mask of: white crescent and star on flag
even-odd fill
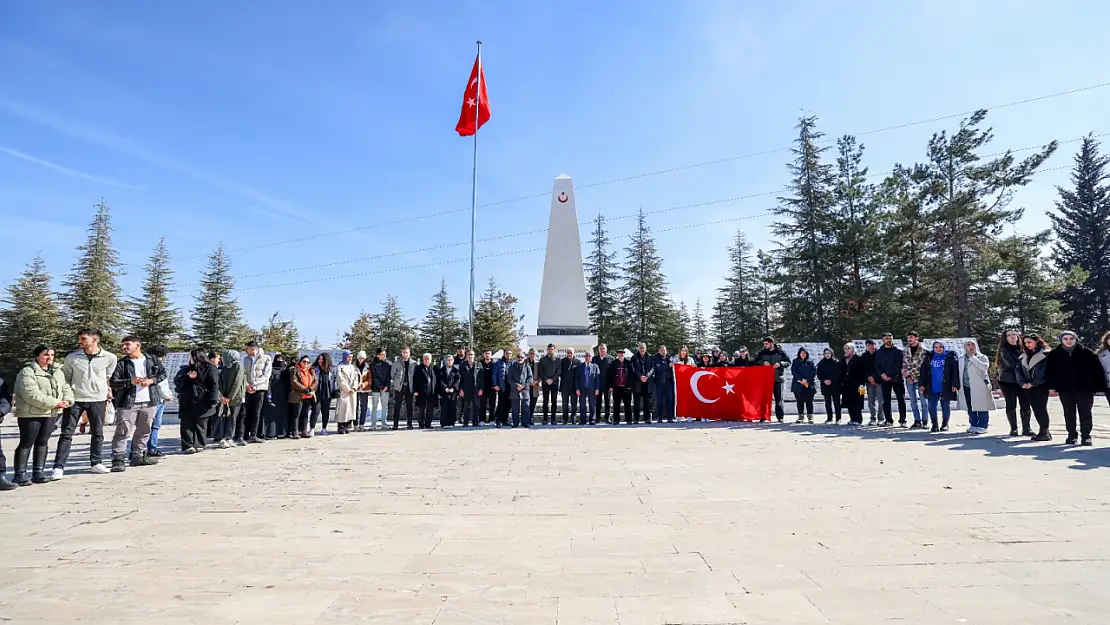
[[[691,376],[690,383],[691,391],[696,398],[700,401],[707,404],[713,404],[722,398],[708,399],[702,395],[698,385],[700,379],[704,376],[711,376],[719,379],[716,373],[709,371],[698,371]],[[721,388],[726,395],[734,393],[734,385],[726,381]]]

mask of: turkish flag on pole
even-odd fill
[[[477,130],[490,119],[490,111],[485,79],[480,54],[476,58],[464,95],[460,116],[456,129],[460,136],[471,136],[476,134]]]
[[[685,365],[675,365],[676,399],[676,416],[738,421],[754,421],[770,417],[773,399],[774,367],[701,368]]]

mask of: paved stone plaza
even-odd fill
[[[0,494],[0,623],[180,624],[384,623],[406,625],[619,623],[625,625],[756,623],[1031,623],[1107,623],[1110,619],[1110,415],[1100,397],[1095,448],[1064,448],[1062,432],[1052,445],[999,438],[1001,412],[993,414],[995,437],[787,425],[678,424],[671,426],[367,433],[169,457],[161,465],[101,477],[74,470],[64,481]],[[87,437],[80,437],[72,457],[74,469],[85,465]],[[9,419],[4,444],[10,458],[15,444]],[[176,446],[175,427],[164,429],[165,448]]]

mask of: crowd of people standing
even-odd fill
[[[282,354],[267,355],[256,341],[247,342],[245,352],[192,349],[188,362],[171,376],[164,366],[165,346],[144,346],[134,335],[122,338],[119,357],[100,346],[101,332],[88,328],[77,333],[79,348],[58,364],[54,348],[41,344],[15,378],[13,393],[0,378],[0,419],[13,412],[20,429],[12,482],[6,479],[6,460],[0,448],[0,490],[63,479],[77,426],[88,420],[91,473],[102,474],[157,464],[163,455],[158,437],[167,402],[178,401],[181,454],[327,434],[334,402],[337,434],[404,428],[432,429],[437,412],[440,427],[517,427],[645,423],[675,421],[675,364],[705,367],[774,367],[773,415],[783,423],[785,371],[790,370],[799,423],[813,423],[815,396],[821,391],[828,425],[839,424],[847,411],[847,425],[862,426],[865,402],[872,427],[907,426],[907,399],[915,430],[948,431],[953,401],[969,415],[968,434],[986,434],[995,405],[992,377],[997,378],[1012,436],[1050,441],[1048,397],[1059,396],[1070,444],[1091,445],[1093,398],[1110,387],[1110,332],[1103,336],[1096,352],[1082,345],[1073,332],[1063,332],[1052,350],[1038,334],[1003,333],[993,367],[974,339],[964,342],[962,353],[951,352],[939,341],[926,348],[916,332],[907,334],[905,350],[896,346],[889,332],[878,344],[868,339],[861,354],[848,342],[840,359],[827,347],[816,362],[803,347],[792,360],[771,336],[753,357],[745,347],[731,356],[717,349],[693,354],[683,345],[673,357],[664,345],[650,355],[642,342],[629,357],[623,349],[610,354],[605,344],[577,355],[570,347],[560,356],[551,343],[544,354],[508,347],[497,360],[486,350],[480,358],[462,348],[437,360],[427,352],[417,361],[406,347],[391,362],[384,347],[374,353],[342,351],[338,364],[326,353],[299,356],[290,364]],[[109,408],[116,413],[110,467],[102,463],[103,429]],[[47,471],[49,440],[60,420],[60,433],[51,470]]]

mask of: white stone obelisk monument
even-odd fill
[[[590,333],[583,262],[573,183],[569,175],[561,174],[555,178],[552,193],[545,259],[536,334],[528,339],[530,346],[542,351],[550,343],[554,343],[560,352],[571,346],[577,351],[594,348],[598,338]]]

